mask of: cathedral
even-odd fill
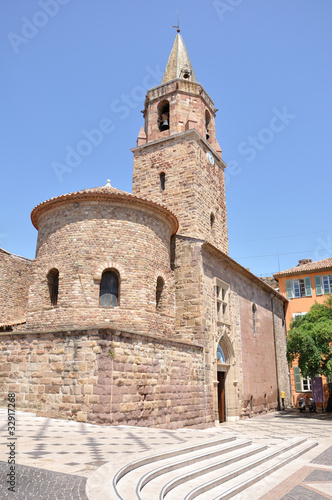
[[[203,428],[279,409],[281,391],[285,392],[286,405],[290,400],[289,377],[286,352],[285,298],[229,256],[224,171],[226,167],[216,135],[214,102],[197,80],[179,29],[161,83],[147,92],[143,113],[144,121],[133,150],[133,193],[117,190],[109,181],[103,186],[54,197],[35,206],[30,217],[38,233],[36,256],[32,261],[0,249],[1,406],[7,405],[7,392],[16,393],[16,408],[35,412],[39,415],[112,425],[132,425],[162,427],[172,429],[183,427]]]

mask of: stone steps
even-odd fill
[[[256,482],[277,470],[307,451],[318,443],[303,438],[291,439],[278,446],[269,446],[265,444],[258,446],[252,444],[251,440],[240,440],[232,436],[226,438],[212,441],[140,459],[123,467],[113,478],[113,492],[118,499],[127,500],[179,500],[208,499],[212,500],[232,498]]]

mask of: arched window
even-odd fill
[[[217,363],[225,364],[226,362],[226,358],[224,352],[222,348],[219,344],[217,348]]]
[[[211,118],[211,116],[210,114],[206,109],[205,114],[205,120],[206,136],[206,140],[208,140],[210,136],[209,130],[209,126]]]
[[[58,299],[59,278],[59,272],[58,270],[54,268],[54,269],[50,270],[47,276],[47,279],[49,291],[51,305],[53,306],[57,305]]]
[[[119,306],[119,278],[118,273],[113,270],[108,270],[103,272],[101,281],[100,286],[100,306]]]
[[[159,309],[162,307],[163,299],[164,284],[164,280],[163,278],[159,276],[157,279],[156,294],[156,308]]]
[[[161,191],[164,191],[165,189],[165,174],[166,173],[162,172],[160,174],[160,185]]]
[[[164,131],[169,129],[169,103],[166,99],[166,101],[162,101],[158,106],[158,123],[159,131]]]

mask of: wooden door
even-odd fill
[[[224,372],[219,372],[218,370],[217,374],[218,382],[218,404],[219,422],[224,422],[225,420],[225,376]]]

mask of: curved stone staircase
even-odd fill
[[[113,493],[116,498],[123,500],[194,500],[218,500],[231,498],[275,471],[283,467],[290,462],[317,445],[317,441],[309,441],[305,438],[288,439],[281,444],[270,446],[266,444],[258,446],[253,444],[251,440],[241,440],[233,436],[219,439],[142,458],[128,464],[120,469],[113,478]]]

